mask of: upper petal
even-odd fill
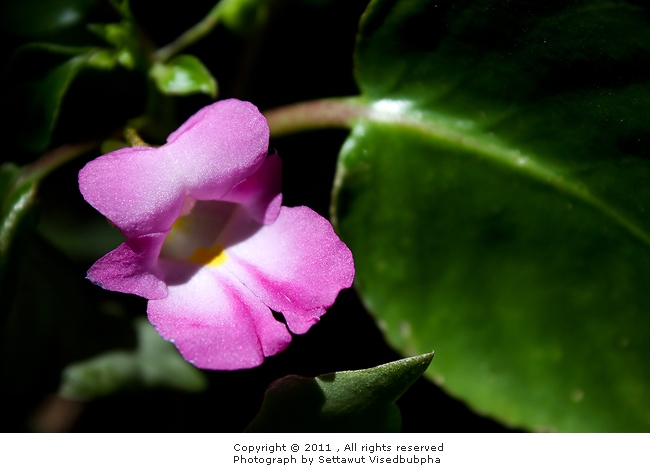
[[[278,154],[274,153],[266,158],[256,172],[236,185],[224,196],[221,200],[240,204],[246,208],[252,218],[263,224],[270,224],[276,219],[280,211],[282,200],[281,188],[282,178],[282,163]]]
[[[223,266],[232,272],[242,283],[271,308],[283,313],[291,331],[298,334],[306,332],[333,303],[340,290],[351,286],[355,271],[351,252],[334,232],[331,223],[307,207],[289,208],[283,206],[277,218],[272,224],[257,228],[254,224],[245,222],[243,218],[233,219],[223,234],[223,243],[229,258]],[[241,235],[248,235],[247,239],[241,239]]]
[[[88,163],[79,173],[79,186],[84,199],[116,225],[128,237],[167,231],[179,214],[185,197],[184,173],[176,167],[174,162],[165,159],[164,148],[142,147],[133,147],[118,150],[102,156]]]
[[[184,358],[199,368],[221,370],[233,370],[253,367],[263,363],[264,357],[278,353],[287,347],[291,338],[284,324],[275,320],[268,308],[236,279],[224,269],[214,269],[177,261],[160,261],[166,272],[169,294],[165,299],[149,301],[147,311],[150,320],[162,337],[171,341],[177,346]]]
[[[232,99],[215,103],[200,110],[168,138],[168,144],[159,148],[147,147],[135,147],[118,150],[102,156],[88,163],[79,173],[79,185],[84,198],[116,225],[128,237],[167,231],[179,215],[187,194],[198,200],[218,200],[238,183],[255,173],[267,156],[269,132],[266,120],[253,104]]]
[[[232,187],[252,174],[259,166],[268,154],[269,129],[265,118],[253,104],[233,99],[217,102],[202,109],[191,117],[176,131],[169,136],[165,148],[170,157],[184,170],[188,192],[194,198],[200,200],[220,199]]]

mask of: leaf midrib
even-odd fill
[[[488,159],[497,164],[503,166],[553,187],[590,205],[599,210],[645,244],[650,246],[650,235],[630,219],[622,212],[591,193],[586,184],[576,181],[571,181],[539,160],[498,142],[492,137],[488,138],[487,134],[475,133],[469,134],[441,124],[414,111],[409,109],[404,105],[394,108],[402,110],[394,111],[385,106],[391,102],[385,99],[380,101],[365,104],[365,111],[349,123],[354,126],[368,121],[405,128],[422,133],[430,139],[456,147]],[[394,102],[406,104],[406,101],[393,101]]]

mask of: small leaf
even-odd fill
[[[138,318],[135,323],[138,340],[137,349],[133,351],[119,350],[108,352],[88,360],[68,366],[63,373],[59,393],[63,398],[87,400],[108,395],[121,390],[132,389],[164,387],[189,392],[199,392],[205,389],[207,382],[205,375],[182,358],[172,343],[163,340],[145,318]]]
[[[111,51],[116,61],[127,69],[133,69],[136,65],[136,60],[139,44],[137,28],[133,22],[128,20],[124,20],[119,23],[99,24],[89,24],[88,28],[94,33],[111,45],[115,47],[115,51]]]
[[[425,372],[433,357],[432,353],[400,360],[365,370],[332,373],[313,378],[307,378],[293,375],[282,378],[271,384],[267,391],[259,413],[247,428],[246,432],[398,432],[401,427],[401,415],[395,401]]]
[[[100,23],[93,23],[88,25],[88,29],[104,40],[108,43],[114,46],[119,47],[123,46],[128,40],[132,26],[131,22],[125,21],[118,23],[110,23],[106,24]]]
[[[201,93],[206,94],[214,98],[217,94],[217,83],[215,79],[199,59],[190,55],[179,55],[167,63],[155,63],[150,70],[150,76],[155,82],[159,90],[165,95],[178,96],[189,95],[197,93]]]

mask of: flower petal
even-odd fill
[[[283,313],[291,332],[299,334],[306,332],[333,303],[340,290],[351,286],[355,271],[351,252],[334,232],[330,223],[311,209],[305,207],[289,208],[283,206],[277,218],[272,224],[256,228],[252,223],[245,223],[241,215],[232,219],[222,236],[228,259],[223,265],[235,275],[242,283],[271,308]],[[247,239],[241,239],[241,235],[248,235]]]
[[[169,136],[167,144],[163,147],[170,158],[175,161],[184,172],[188,194],[199,200],[219,199],[235,185],[249,176],[264,160],[268,153],[269,131],[266,119],[253,104],[233,99],[217,102],[202,109],[190,118],[176,131]]]
[[[253,219],[263,224],[271,224],[277,217],[280,211],[282,201],[281,186],[282,165],[280,156],[276,153],[267,157],[258,170],[253,174],[233,187],[221,200],[225,201],[239,203],[247,209]]]
[[[200,110],[176,131],[169,136],[167,145],[158,148],[148,147],[136,147],[121,149],[102,156],[88,163],[79,173],[80,190],[87,201],[116,225],[128,237],[167,231],[178,216],[187,194],[198,200],[218,200],[238,183],[247,178],[263,163],[268,151],[269,130],[265,119],[255,106],[249,103],[232,99],[215,103]]]
[[[79,173],[79,184],[82,195],[89,203],[116,225],[128,237],[167,231],[178,216],[184,200],[185,192],[184,182],[173,162],[163,159],[160,149],[149,147],[132,147],[118,150],[102,156],[88,163]]]
[[[165,238],[165,233],[157,233],[130,239],[97,261],[89,270],[87,274],[89,280],[105,289],[109,290],[138,295],[148,299],[157,299],[164,298],[167,294],[167,287],[162,279],[162,275],[157,262],[160,249]]]
[[[281,352],[288,346],[291,337],[284,324],[275,320],[270,310],[224,268],[213,269],[182,262],[161,260],[161,264],[165,269],[169,293],[166,299],[148,301],[148,318],[163,338],[170,340],[176,345],[184,358],[196,366],[205,369],[232,370],[254,367],[262,363],[265,357]]]

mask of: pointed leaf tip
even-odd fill
[[[368,369],[325,374],[314,378],[308,378],[292,375],[280,379],[271,384],[267,391],[259,413],[247,428],[246,432],[398,432],[401,427],[401,414],[395,402],[426,370],[433,358],[433,353],[407,358]]]

